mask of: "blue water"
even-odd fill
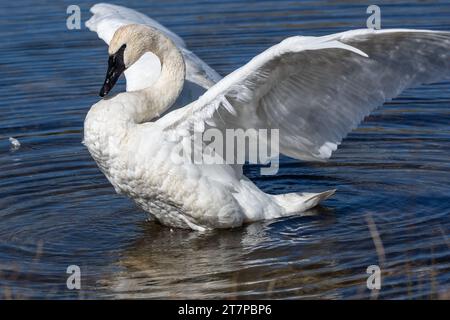
[[[410,90],[374,113],[348,137],[328,163],[310,163],[283,158],[278,176],[261,177],[256,167],[245,167],[246,174],[265,191],[275,193],[339,189],[335,196],[307,217],[294,217],[252,224],[242,228],[200,234],[183,230],[174,230],[146,221],[146,215],[127,199],[116,194],[81,143],[84,118],[90,106],[97,101],[106,68],[106,45],[85,28],[70,31],[66,29],[66,9],[73,1],[40,1],[23,0],[3,2],[0,17],[0,298],[323,298],[449,298],[450,291],[450,81]],[[184,38],[189,48],[221,74],[226,75],[266,48],[291,35],[321,35],[365,27],[367,3],[356,1],[134,1],[117,2],[147,13]],[[382,27],[405,27],[450,30],[450,1],[377,1],[382,10]],[[382,288],[378,293],[367,290],[366,267],[378,264],[382,270]],[[82,275],[81,290],[67,290],[68,265],[80,265]],[[90,16],[88,11],[93,2],[78,0],[84,23]],[[11,149],[8,137],[16,137],[23,144],[19,150]],[[373,236],[378,233],[384,253],[376,249]]]

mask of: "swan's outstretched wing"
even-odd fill
[[[116,30],[123,25],[132,24],[141,24],[148,25],[159,30],[172,39],[181,51],[184,57],[186,65],[186,79],[204,88],[208,88],[221,79],[220,75],[194,54],[186,48],[184,41],[178,36],[154,20],[143,14],[134,10],[121,6],[103,3],[100,3],[93,6],[90,10],[93,15],[86,23],[86,26],[92,31],[96,32],[100,38],[109,44]]]
[[[329,158],[344,137],[364,119],[373,109],[396,96],[403,90],[414,85],[433,82],[450,75],[450,33],[412,30],[387,30],[377,31],[365,29],[352,31],[321,37],[295,37],[289,38],[267,50],[236,71],[224,78],[188,107],[168,115],[166,119],[159,119],[169,134],[180,135],[197,130],[204,130],[205,126],[212,125],[221,128],[268,128],[279,129],[280,152],[292,157],[305,160],[321,160]]]

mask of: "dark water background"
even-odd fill
[[[234,230],[216,231],[204,234],[167,228],[146,221],[146,216],[127,199],[116,194],[81,143],[83,120],[90,106],[97,101],[106,66],[106,45],[85,28],[71,31],[66,29],[66,6],[77,3],[81,8],[83,24],[89,17],[90,1],[2,1],[0,18],[0,298],[236,298],[369,298],[372,293],[366,287],[366,267],[373,264],[382,266],[382,288],[378,298],[448,298],[450,293],[450,81],[410,90],[369,117],[364,124],[347,138],[329,162],[320,165],[283,158],[279,175],[274,177],[259,177],[257,167],[247,167],[246,172],[264,191],[275,193],[337,189],[337,194],[312,216],[286,218],[254,224]],[[116,2],[139,10],[156,19],[184,38],[190,48],[222,75],[229,73],[269,46],[291,35],[321,35],[365,27],[367,3],[356,1],[142,1]],[[450,1],[377,1],[382,9],[382,27],[407,27],[450,30]],[[80,265],[82,273],[82,290],[73,292],[66,288],[66,267],[73,264]],[[385,253],[377,252],[369,226],[377,228]],[[10,149],[10,136],[20,139],[22,147],[16,151]]]

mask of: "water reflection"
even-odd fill
[[[314,234],[308,229],[331,228],[335,219],[332,210],[321,208],[309,211],[304,217],[298,217],[277,221],[255,223],[238,229],[210,231],[206,233],[195,233],[185,230],[163,228],[155,222],[141,224],[142,236],[121,252],[118,263],[124,270],[110,279],[101,281],[104,290],[111,293],[114,298],[159,298],[163,297],[180,298],[244,298],[310,297],[339,297],[333,290],[342,285],[329,280],[337,275],[350,277],[351,271],[337,271],[338,263],[337,259],[327,259],[333,250],[333,243]],[[361,277],[345,280],[352,284],[360,282]],[[319,285],[323,292],[319,293],[316,289]],[[295,248],[301,248],[301,252],[296,252]]]

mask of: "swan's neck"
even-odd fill
[[[160,59],[161,67],[160,75],[154,83],[148,87],[137,92],[143,96],[146,106],[136,119],[138,123],[148,121],[158,116],[172,106],[182,91],[185,79],[185,64],[182,54],[172,41],[162,34],[158,34],[157,37],[158,40],[151,42],[148,49],[156,55]]]
[[[107,122],[117,122],[124,125],[125,123],[128,128],[130,123],[138,124],[149,121],[157,117],[173,105],[180,94],[183,88],[185,77],[185,64],[182,54],[172,41],[165,36],[159,33],[149,31],[147,39],[141,39],[139,50],[145,53],[138,61],[136,66],[134,64],[128,69],[127,78],[131,79],[130,85],[127,82],[127,92],[121,93],[110,99],[107,98],[102,100],[91,109],[90,113],[94,111],[93,109],[105,109],[97,115],[108,114]],[[152,65],[149,60],[159,59],[160,67],[153,71]],[[151,73],[155,71],[160,74],[155,81],[155,77],[143,76],[145,72]],[[136,83],[139,79],[149,83]]]

